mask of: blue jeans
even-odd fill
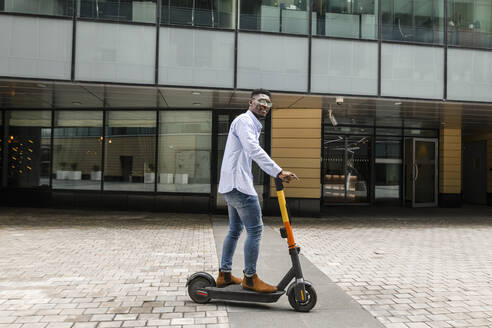
[[[246,276],[253,276],[256,272],[256,265],[259,254],[259,246],[263,229],[263,223],[260,205],[257,196],[247,195],[234,189],[230,192],[223,194],[228,206],[229,220],[229,231],[224,241],[222,255],[220,270],[224,272],[230,272],[232,268],[232,262],[237,243],[244,226],[247,232],[247,238],[244,247],[244,255],[245,267],[244,272]]]

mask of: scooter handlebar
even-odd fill
[[[278,191],[280,191],[284,189],[282,179],[281,179],[278,177],[277,177],[273,180],[275,180],[275,184],[277,192]]]

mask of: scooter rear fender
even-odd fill
[[[215,280],[209,273],[205,272],[197,272],[188,277],[187,281],[186,286],[188,286],[190,282],[194,279],[198,277],[202,277],[206,279],[210,282],[210,286],[215,288],[216,284]]]

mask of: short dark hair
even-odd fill
[[[251,98],[252,98],[256,95],[260,94],[264,94],[271,98],[271,94],[270,91],[267,90],[262,88],[258,88],[260,89],[254,89],[251,94]]]

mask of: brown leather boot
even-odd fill
[[[223,272],[219,271],[219,275],[216,281],[216,286],[219,287],[224,287],[233,284],[239,284],[243,281],[241,279],[236,277],[231,274],[231,272]]]
[[[242,281],[242,287],[245,289],[251,290],[262,293],[269,293],[276,292],[278,287],[270,285],[262,281],[257,275],[258,274],[255,274],[251,277],[244,276],[244,278]]]

